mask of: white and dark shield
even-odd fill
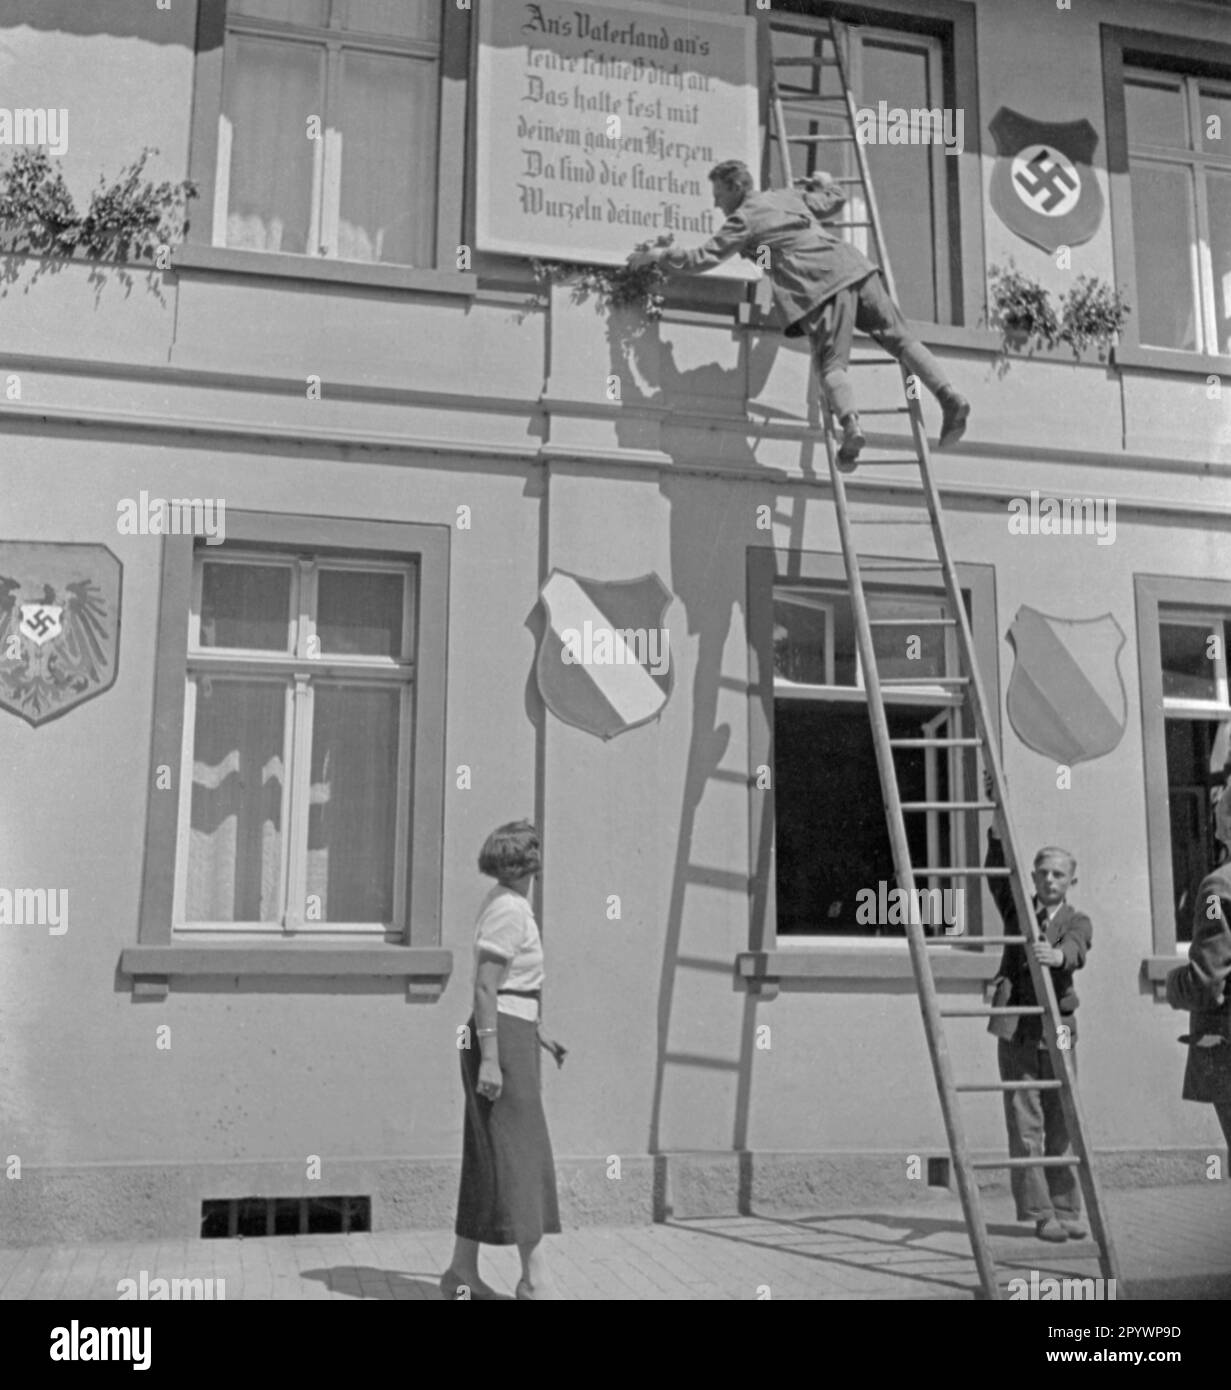
[[[1127,639],[1117,620],[1109,613],[1093,619],[1073,620],[1054,617],[1024,605],[1020,608],[1008,633],[1016,658],[1007,696],[1008,717],[1021,740],[1034,750],[1067,766],[1106,755],[1120,743],[1126,724],[1127,702],[1118,659]]]
[[[1081,245],[1094,235],[1102,219],[1103,199],[1093,171],[1093,156],[1099,137],[1088,120],[1052,124],[1035,120],[1002,106],[988,125],[998,147],[990,187],[991,204],[1002,221],[1019,236],[1050,253],[1062,246]]]
[[[105,546],[97,545],[0,541],[0,708],[16,714],[35,727],[57,717],[110,688],[117,675],[121,586],[121,563]]]
[[[673,596],[654,572],[628,581],[598,581],[555,569],[543,585],[540,595],[547,620],[536,661],[536,679],[545,704],[560,720],[607,740],[655,718],[665,706],[673,687],[673,668],[664,616]]]

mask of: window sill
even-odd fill
[[[342,977],[354,979],[404,979],[409,1000],[433,1002],[440,997],[452,973],[453,953],[443,948],[391,946],[315,946],[296,943],[276,946],[212,945],[142,945],[125,948],[121,953],[119,970],[132,979],[133,998],[165,998],[173,981],[223,976],[252,980],[262,978],[291,979]]]
[[[1141,969],[1142,980],[1151,985],[1156,1002],[1166,1003],[1166,993],[1165,982],[1167,977],[1173,970],[1188,963],[1187,951],[1173,955],[1154,955],[1143,959]]]
[[[736,957],[737,974],[760,993],[774,992],[782,981],[883,981],[914,980],[914,973],[906,943],[902,941],[900,949],[836,945],[820,945],[808,948],[779,946],[776,950],[740,952]],[[932,973],[938,982],[987,982],[996,976],[1000,957],[998,951],[955,948],[942,954],[938,949],[932,958]]]
[[[1120,344],[1114,351],[1114,360],[1117,367],[1143,368],[1188,376],[1224,376],[1231,375],[1231,357],[1140,346],[1136,344]]]
[[[447,295],[473,297],[478,291],[478,277],[470,273],[337,260],[332,258],[303,256],[210,246],[189,242],[176,249],[172,256],[175,271],[195,271],[248,275],[277,279],[304,280]]]

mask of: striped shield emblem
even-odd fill
[[[668,630],[662,621],[673,595],[654,572],[629,581],[596,581],[555,569],[544,584],[540,595],[547,619],[536,662],[537,682],[545,704],[560,720],[607,740],[656,717],[669,699],[674,682]]]
[[[1111,613],[1090,620],[1061,620],[1024,605],[1018,612],[1008,634],[1016,659],[1007,695],[1007,708],[1011,724],[1025,745],[1067,766],[1105,755],[1116,747],[1124,734],[1127,712],[1126,695],[1117,660],[1127,638]]]

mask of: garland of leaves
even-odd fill
[[[78,255],[90,260],[121,263],[154,259],[161,247],[177,244],[187,229],[187,203],[199,193],[193,181],[155,183],[141,180],[148,160],[157,150],[146,146],[137,160],[123,170],[109,187],[101,176],[85,213],[79,213],[59,167],[42,148],[20,150],[0,173],[0,238],[6,253],[68,258]]]
[[[661,319],[665,304],[664,293],[667,277],[659,265],[651,264],[636,268],[627,265],[614,267],[583,263],[568,263],[531,259],[531,266],[536,279],[542,285],[573,282],[573,298],[581,303],[592,294],[596,296],[599,307],[613,310],[630,309],[637,311],[648,324]],[[672,245],[673,235],[665,234],[653,242],[638,243],[637,251]]]

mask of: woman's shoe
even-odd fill
[[[443,1298],[447,1301],[486,1301],[499,1299],[499,1294],[481,1281],[467,1281],[456,1274],[453,1270],[449,1268],[441,1278],[439,1286]],[[468,1290],[467,1295],[459,1298],[459,1292],[462,1288]]]
[[[560,1296],[554,1285],[546,1285],[532,1286],[522,1277],[516,1287],[515,1296],[518,1301],[558,1301]]]

